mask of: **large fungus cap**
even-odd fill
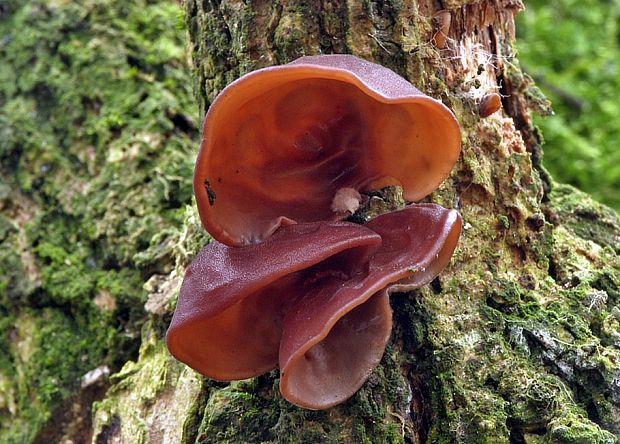
[[[225,88],[212,104],[204,122],[202,143],[195,170],[194,187],[202,222],[214,238],[228,245],[241,245],[259,242],[274,232],[280,225],[337,219],[347,216],[332,210],[333,198],[340,189],[350,188],[364,192],[390,185],[401,185],[406,200],[415,202],[433,191],[448,175],[460,152],[460,130],[454,114],[439,101],[423,94],[407,81],[389,69],[349,55],[325,55],[300,58],[290,64],[262,69],[245,75]]]

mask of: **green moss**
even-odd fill
[[[308,25],[310,17],[309,11],[304,11],[305,8],[300,7],[299,9],[286,11],[282,16],[274,33],[274,43],[279,50],[278,59],[285,63],[289,62],[306,54],[304,48],[305,35],[309,32]]]
[[[183,429],[182,434],[183,440],[183,444],[188,444],[197,442],[201,421],[204,415],[204,410],[206,406],[209,392],[208,388],[208,384],[201,383],[201,385],[199,394],[188,408],[185,420],[183,424]]]
[[[12,3],[0,8],[0,173],[2,180],[0,191],[0,341],[10,353],[0,360],[0,370],[7,393],[16,393],[15,409],[1,413],[0,442],[31,442],[48,419],[52,420],[64,401],[79,391],[80,377],[91,369],[107,364],[114,372],[138,352],[141,325],[145,317],[143,281],[159,268],[157,262],[136,259],[150,247],[169,244],[177,233],[170,229],[184,222],[186,205],[190,202],[197,115],[186,65],[183,17],[176,3],[145,1],[72,2],[32,0]],[[28,360],[20,360],[15,347],[15,327],[25,318],[33,320]]]
[[[6,310],[15,305],[20,303],[27,295],[31,293],[33,285],[29,280],[24,278],[25,273],[21,259],[16,249],[0,249],[0,270],[3,270],[0,274],[0,306]],[[5,239],[2,243],[5,245],[16,245],[9,239]]]
[[[553,200],[555,213],[558,218],[579,237],[595,242],[601,246],[607,246],[620,255],[620,218],[614,210],[593,200],[590,196],[568,185],[556,185],[551,196]]]
[[[10,367],[0,366],[0,374],[12,379],[10,392],[5,386],[5,394],[13,392],[14,410],[11,415],[3,415],[1,421],[3,433],[0,437],[0,442],[29,442],[33,440],[39,427],[43,426],[53,414],[52,406],[67,398],[78,388],[85,368],[93,369],[106,355],[109,345],[102,341],[93,341],[92,332],[81,328],[76,321],[59,310],[51,308],[40,310],[26,310],[14,322],[9,351]],[[8,386],[7,379],[3,379]]]
[[[162,428],[169,427],[166,437],[171,442],[181,442],[182,434],[184,429],[181,425],[184,420],[191,405],[195,405],[195,399],[199,397],[200,383],[195,373],[172,358],[154,328],[154,323],[149,322],[144,325],[142,332],[143,341],[140,348],[140,360],[136,362],[130,361],[125,364],[120,371],[111,377],[112,386],[108,391],[104,400],[94,403],[94,440],[99,441],[113,440],[117,439],[123,442],[147,443],[154,434],[161,433]]]
[[[352,400],[337,408],[330,411],[310,411],[292,406],[277,395],[278,383],[276,372],[250,380],[235,382],[229,384],[207,383],[204,389],[209,395],[207,400],[203,399],[200,407],[192,407],[198,412],[203,412],[197,432],[192,432],[190,442],[215,442],[219,443],[248,442],[286,443],[324,442],[333,443],[342,442],[352,438],[359,442],[383,442],[396,443],[403,442],[401,421],[396,414],[386,421],[386,407],[394,402],[386,399],[384,393],[391,380],[385,373],[386,367],[380,366]],[[353,418],[353,423],[343,424],[338,420],[345,417]]]
[[[198,442],[263,442],[269,439],[269,430],[277,425],[279,416],[272,400],[267,399],[259,394],[254,393],[255,390],[268,389],[272,386],[267,378],[260,378],[254,381],[230,383],[226,388],[211,389],[209,399],[205,407],[204,413],[197,437]],[[312,434],[312,430],[308,430],[308,435]]]
[[[548,441],[553,443],[580,444],[611,444],[619,442],[617,437],[593,424],[585,423],[579,415],[566,413],[552,421],[549,425],[549,430],[546,437]]]
[[[395,360],[399,355],[389,348],[382,362],[359,392],[350,400],[344,404],[328,411],[310,411],[293,406],[279,396],[277,371],[253,379],[228,383],[221,383],[205,380],[202,393],[191,408],[200,420],[188,423],[184,434],[185,442],[213,442],[222,443],[245,442],[290,443],[322,442],[335,443],[353,439],[357,442],[380,442],[403,443],[402,429],[405,423],[401,413],[406,407],[407,388],[399,369],[399,364]],[[391,411],[394,405],[399,405],[399,411]],[[353,420],[341,423],[344,417]]]

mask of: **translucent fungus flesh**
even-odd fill
[[[195,170],[194,187],[203,224],[216,240],[231,245],[241,245],[258,242],[272,234],[279,226],[292,223],[339,219],[347,216],[331,209],[337,190],[348,188],[364,192],[390,185],[402,185],[405,199],[415,201],[429,194],[449,173],[460,152],[459,126],[452,113],[440,102],[423,94],[391,70],[349,55],[302,57],[292,63],[251,72],[229,85],[211,105],[203,126],[203,139]]]
[[[307,56],[286,65],[254,71],[231,83],[213,102],[203,124],[203,138],[194,173],[194,188],[201,220],[215,240],[204,248],[188,267],[166,340],[169,350],[178,359],[206,376],[220,380],[244,379],[281,367],[281,394],[292,403],[310,409],[324,409],[342,402],[357,391],[380,361],[391,332],[392,319],[388,296],[393,292],[413,290],[431,281],[447,264],[456,246],[462,223],[458,213],[433,204],[415,205],[377,217],[363,226],[335,221],[347,217],[359,207],[363,194],[394,184],[402,188],[404,199],[413,202],[431,193],[448,175],[460,152],[460,130],[453,113],[440,102],[427,96],[391,70],[349,55]]]

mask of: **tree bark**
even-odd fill
[[[426,289],[391,298],[396,321],[393,335],[381,365],[351,401],[326,412],[308,412],[288,405],[277,396],[277,372],[246,382],[221,385],[205,380],[194,432],[185,436],[189,441],[274,442],[573,442],[614,442],[620,435],[620,354],[617,329],[619,228],[616,216],[570,187],[555,185],[541,166],[541,140],[531,120],[531,111],[545,111],[549,105],[519,67],[513,46],[515,35],[514,16],[523,6],[520,0],[476,1],[422,1],[346,1],[224,2],[188,0],[185,5],[194,65],[195,87],[202,114],[224,86],[247,71],[288,62],[306,54],[349,53],[387,66],[454,110],[462,127],[462,157],[450,177],[430,200],[460,210],[466,225],[451,266]],[[502,95],[502,110],[483,119],[478,107],[482,99],[494,92]]]
[[[521,71],[514,49],[514,17],[523,7],[521,0],[375,0],[246,1],[185,0],[185,22],[189,31],[193,81],[201,117],[220,90],[246,72],[313,54],[350,53],[388,67],[455,111],[462,129],[462,154],[450,177],[427,200],[459,210],[466,224],[450,266],[425,289],[391,296],[395,327],[382,361],[364,385],[348,402],[323,412],[296,408],[279,397],[277,371],[246,381],[220,383],[202,377],[168,355],[163,340],[186,265],[207,239],[187,192],[194,154],[196,127],[185,106],[168,100],[166,82],[182,82],[180,75],[163,78],[172,71],[153,69],[127,46],[121,58],[127,59],[142,94],[164,104],[169,121],[152,124],[142,113],[136,126],[113,122],[110,130],[92,129],[104,141],[79,138],[68,150],[89,171],[63,176],[66,165],[49,159],[54,168],[29,200],[21,191],[6,191],[3,184],[14,180],[5,163],[24,156],[21,145],[10,152],[0,145],[0,241],[14,246],[16,255],[0,254],[0,264],[19,270],[5,288],[0,278],[0,320],[15,322],[8,339],[12,363],[0,362],[0,426],[37,430],[27,435],[10,435],[6,442],[187,443],[309,443],[313,442],[414,443],[612,443],[620,440],[620,223],[617,214],[569,186],[554,183],[541,165],[541,139],[532,123],[531,112],[547,112],[549,105],[530,79]],[[99,336],[110,311],[121,316],[118,338],[139,334],[139,351],[114,351],[136,343],[127,339],[86,360],[92,366],[109,361],[111,377],[86,379],[42,418],[24,417],[14,405],[26,383],[22,371],[46,343],[66,343],[66,356],[42,355],[55,363],[74,357],[71,344],[83,328],[92,328]],[[145,99],[125,108],[120,118],[100,112],[99,98],[88,96],[73,104],[112,122],[143,111]],[[91,290],[72,299],[62,297],[77,288],[56,277],[65,269],[92,277]],[[75,25],[62,27],[67,34],[81,32],[85,18],[107,13],[91,5],[75,14]],[[45,155],[31,154],[16,181],[40,174]],[[485,118],[478,108],[483,99],[494,92],[502,95],[502,109]],[[51,103],[55,93],[22,79],[20,87]],[[68,316],[69,324],[38,340],[47,325]],[[144,303],[135,293],[136,281],[146,289],[146,313],[134,311]],[[118,36],[110,26],[110,34],[91,43],[93,52]],[[68,119],[67,127],[79,129],[89,121]],[[78,323],[84,311],[99,327]],[[83,307],[92,299],[101,317]],[[50,204],[61,223],[38,215],[51,213]],[[4,288],[10,289],[10,309],[5,309]],[[119,70],[116,53],[109,55],[113,68]],[[87,205],[71,200],[76,195],[84,195]],[[61,1],[40,8],[64,8]],[[32,227],[48,226],[41,236]],[[161,45],[149,57],[157,59]],[[117,15],[129,16],[122,6]],[[11,436],[29,436],[20,442]]]

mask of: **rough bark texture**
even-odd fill
[[[75,304],[50,291],[50,268],[103,251],[112,257],[93,266],[107,275],[126,266],[139,270],[136,279],[146,280],[147,314],[132,316],[142,321],[140,352],[120,354],[101,394],[84,389],[70,391],[60,408],[57,401],[29,439],[90,437],[96,442],[314,442],[613,443],[620,439],[620,224],[617,215],[571,187],[554,184],[542,168],[540,139],[529,118],[532,110],[544,112],[548,105],[520,69],[514,53],[514,16],[523,6],[519,0],[471,1],[283,1],[188,1],[184,4],[191,45],[193,75],[201,116],[218,92],[232,80],[253,69],[290,61],[302,55],[348,52],[389,67],[454,110],[462,126],[463,154],[449,179],[428,200],[460,210],[466,225],[450,267],[424,290],[392,296],[396,326],[381,364],[354,398],[331,410],[315,412],[293,407],[278,396],[278,371],[248,381],[220,383],[201,378],[168,356],[162,340],[185,264],[205,240],[193,209],[176,204],[176,217],[154,217],[155,226],[168,231],[150,236],[150,248],[134,240],[147,228],[141,226],[115,232],[118,221],[135,221],[136,215],[118,208],[131,196],[147,196],[129,203],[146,217],[154,213],[145,203],[155,201],[161,214],[171,207],[165,195],[177,172],[161,170],[175,153],[185,164],[193,159],[183,143],[162,153],[143,155],[139,146],[124,156],[125,164],[104,161],[90,188],[74,192],[95,199],[92,211],[72,206],[54,189],[43,196],[55,196],[62,220],[94,229],[70,239],[87,242],[88,251],[66,255],[52,247],[62,241],[34,242],[25,222],[39,214],[45,199],[29,201],[13,190],[3,193],[3,217],[12,223],[0,226],[0,240],[12,239],[19,254],[2,258],[28,276],[38,292],[9,283],[4,288],[16,289],[6,304],[16,326],[5,338],[14,360],[0,365],[0,409],[3,427],[16,420],[30,424],[18,406],[20,385],[15,383],[38,345],[27,337],[40,338],[41,319],[57,317]],[[113,173],[122,174],[129,165],[133,174],[160,168],[161,187],[157,185],[151,194],[142,194],[146,188],[116,182]],[[102,311],[127,292],[103,280],[88,295]],[[165,139],[193,132],[194,124],[171,113],[172,126],[151,127],[148,134],[164,134]],[[502,111],[481,119],[477,103],[492,92],[502,93]],[[432,17],[443,8],[451,18],[444,48],[438,48],[437,33],[447,14]],[[97,398],[92,426],[84,413],[66,413]],[[115,187],[114,192],[100,193],[102,173]],[[88,359],[91,367],[110,358],[98,355]],[[69,226],[47,230],[52,239]],[[73,308],[77,320],[85,310]],[[167,140],[157,139],[158,146],[169,146]],[[104,208],[112,214],[98,219]]]

